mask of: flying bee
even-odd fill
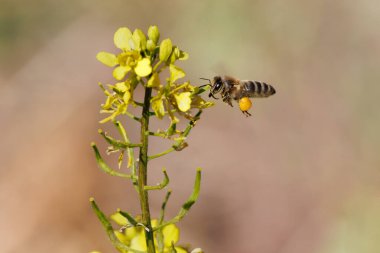
[[[270,85],[264,82],[245,80],[241,80],[228,76],[220,77],[222,76],[215,76],[212,81],[210,79],[202,78],[201,79],[209,81],[207,85],[211,86],[209,97],[213,97],[215,99],[219,99],[215,96],[220,93],[223,101],[232,106],[232,100],[239,101],[239,105],[240,109],[243,113],[247,117],[252,115],[247,111],[250,109],[251,105],[250,97],[255,98],[261,98],[268,97],[275,94],[276,92],[272,85]]]

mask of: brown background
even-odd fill
[[[169,37],[181,48],[190,53],[190,59],[180,65],[186,71],[188,80],[197,83],[200,77],[211,77],[217,74],[228,74],[245,79],[263,80],[274,84],[277,90],[275,97],[253,101],[253,117],[245,118],[238,110],[218,101],[215,107],[206,111],[189,138],[189,148],[151,163],[151,184],[161,180],[161,167],[167,167],[171,180],[172,197],[168,215],[174,215],[191,191],[196,166],[204,168],[201,196],[191,212],[181,223],[181,242],[204,248],[205,252],[274,253],[291,253],[380,252],[380,176],[379,171],[380,125],[378,98],[380,94],[380,4],[377,0],[349,1],[243,1],[138,1],[124,0],[98,1],[1,0],[0,5],[0,222],[1,253],[32,252],[88,252],[95,249],[105,252],[114,252],[88,204],[88,197],[93,196],[108,214],[120,207],[137,215],[140,206],[129,182],[107,176],[97,169],[89,143],[94,140],[105,148],[97,133],[101,116],[97,113],[104,98],[96,82],[112,82],[111,70],[95,60],[96,53],[102,50],[115,52],[112,40],[113,32],[121,25],[146,30],[152,23],[159,26],[162,38]],[[152,212],[157,216],[163,196],[160,192],[151,195]],[[164,149],[167,145],[152,139],[152,152]],[[137,125],[127,122],[131,138],[137,139]]]

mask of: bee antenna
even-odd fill
[[[207,78],[201,78],[199,79],[209,81],[210,84],[211,82],[211,80]]]
[[[211,86],[211,80],[206,78],[201,78],[199,79],[209,81],[209,83],[204,85],[199,86],[199,88],[201,88],[207,86]]]

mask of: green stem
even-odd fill
[[[170,153],[171,152],[175,151],[176,150],[172,147],[162,152],[148,157],[148,160],[151,160],[165,155]]]
[[[142,222],[147,229],[145,229],[146,240],[147,250],[148,253],[155,253],[155,249],[153,235],[153,230],[151,224],[150,212],[149,208],[148,195],[148,191],[145,191],[144,188],[147,184],[147,174],[148,152],[148,140],[149,112],[151,96],[152,92],[152,88],[146,88],[145,91],[144,102],[141,121],[141,131],[140,140],[142,144],[142,147],[140,147],[139,161],[138,174],[138,183],[140,202],[142,214]]]

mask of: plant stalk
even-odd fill
[[[152,89],[147,87],[145,90],[144,102],[141,120],[141,131],[140,140],[142,145],[140,148],[139,158],[138,177],[138,181],[139,195],[141,207],[142,215],[142,222],[146,228],[145,231],[147,250],[148,253],[155,253],[154,239],[153,234],[153,230],[151,224],[150,212],[149,208],[148,195],[148,191],[144,190],[144,188],[147,184],[147,174],[148,152],[148,141],[149,133],[148,135],[149,117],[149,112]]]

